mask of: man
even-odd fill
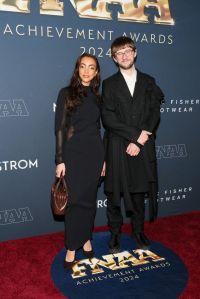
[[[125,209],[127,214],[131,219],[132,233],[138,248],[147,249],[150,247],[150,243],[144,232],[145,205],[144,198],[146,193],[149,196],[150,220],[155,220],[157,212],[157,178],[155,144],[154,139],[160,116],[160,107],[163,97],[163,93],[156,84],[154,78],[137,70],[134,64],[137,55],[137,51],[134,42],[128,37],[119,37],[111,44],[111,52],[113,60],[119,66],[119,71],[115,74],[103,81],[102,90],[102,117],[105,128],[106,166],[105,187],[105,191],[107,195],[107,211],[108,223],[111,233],[109,244],[109,253],[115,253],[120,251],[120,236],[123,219],[121,212],[121,197],[123,197]]]

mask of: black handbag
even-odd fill
[[[68,189],[65,180],[63,176],[60,176],[60,178],[56,178],[56,179],[52,186],[51,191],[51,207],[54,215],[64,215],[68,200]]]

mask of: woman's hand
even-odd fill
[[[66,171],[65,164],[63,163],[61,163],[57,165],[56,168],[56,177],[60,178],[61,174],[64,176],[65,176]]]
[[[137,156],[139,154],[140,150],[140,148],[136,145],[134,143],[130,143],[127,148],[126,151],[127,154],[131,156]]]
[[[106,168],[106,161],[105,163],[104,161],[103,166],[101,173],[101,176],[105,176]]]

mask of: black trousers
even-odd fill
[[[144,197],[146,193],[131,193],[132,202],[134,211],[130,216],[131,223],[133,232],[136,233],[143,232],[144,230],[145,207]],[[112,198],[113,194],[111,193],[107,195],[107,213],[108,225],[112,234],[119,234],[121,231],[121,227],[123,223],[123,217],[121,211],[121,207],[114,206],[112,203]]]

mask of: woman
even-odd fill
[[[88,258],[93,258],[93,252],[91,242],[92,232],[96,208],[96,198],[98,182],[100,177],[103,173],[102,169],[103,165],[103,156],[104,158],[103,146],[100,134],[100,114],[99,103],[100,97],[98,91],[100,83],[100,67],[96,57],[85,53],[78,58],[75,67],[69,86],[60,90],[58,97],[55,121],[56,149],[56,176],[60,178],[61,174],[65,177],[69,190],[69,200],[65,214],[65,246],[67,251],[64,263],[64,268],[71,268],[75,262],[75,251],[82,247],[84,255]]]

